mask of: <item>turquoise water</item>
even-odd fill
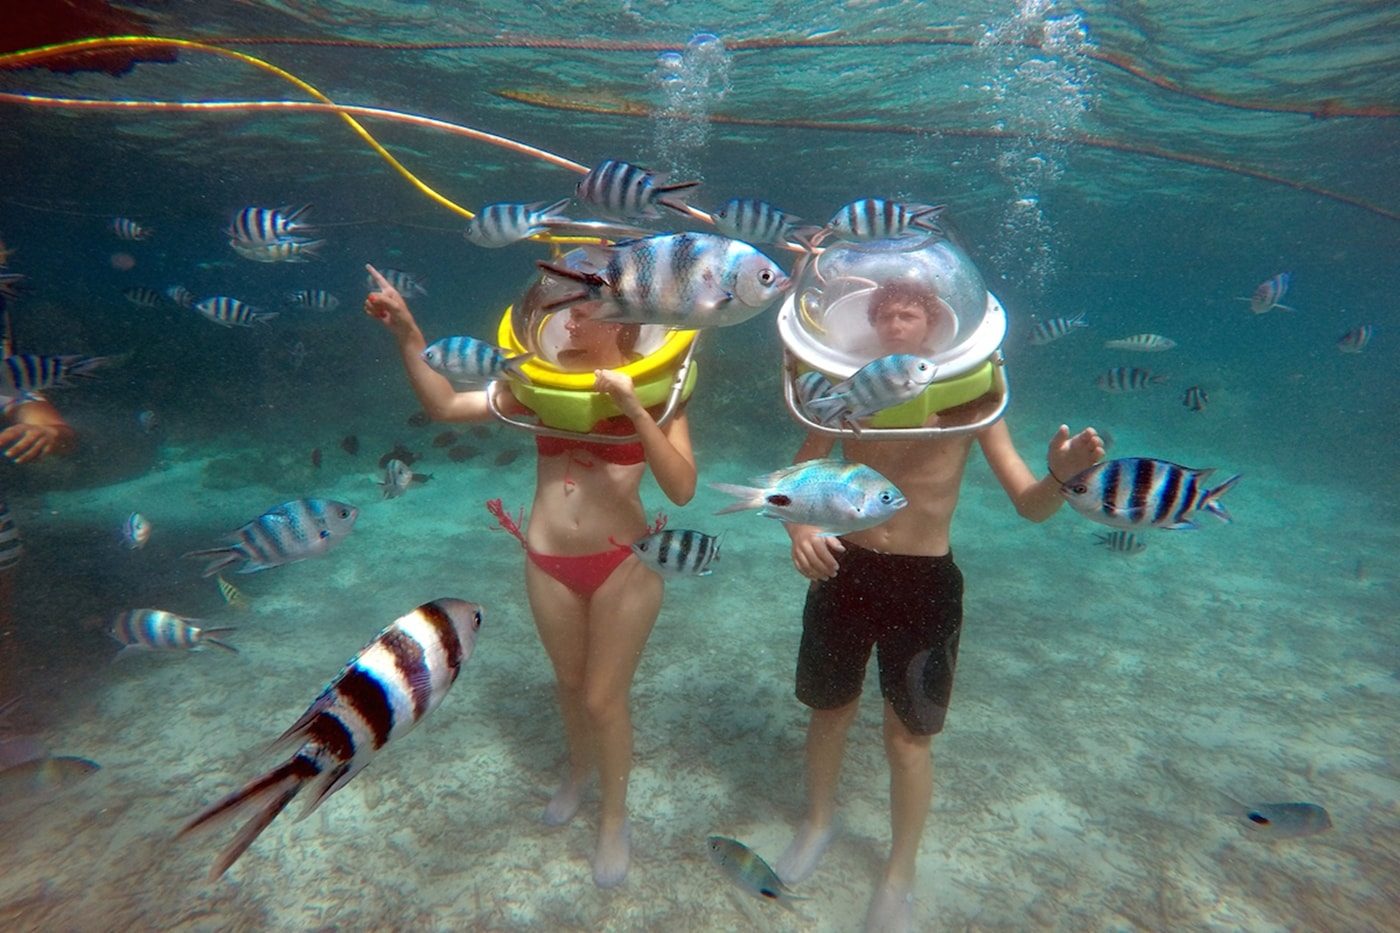
[[[1386,929],[1400,894],[1397,721],[1395,316],[1400,24],[1383,4],[1314,12],[1312,4],[1081,5],[586,4],[449,11],[434,3],[148,5],[152,33],[194,39],[285,36],[331,44],[233,43],[349,104],[389,108],[474,126],[590,164],[611,156],[703,179],[698,206],[754,194],[819,223],[850,199],[872,195],[942,202],[1009,318],[1010,427],[1033,470],[1058,423],[1111,431],[1114,456],[1156,456],[1246,476],[1229,500],[1235,523],[1151,536],[1145,553],[1127,559],[1093,546],[1095,526],[1066,509],[1042,527],[1021,522],[975,455],[952,532],[967,581],[967,620],[949,726],[934,746],[937,785],[915,889],[917,929]],[[549,670],[520,591],[520,553],[480,506],[489,497],[524,505],[533,486],[528,438],[495,426],[460,464],[432,445],[388,340],[360,314],[365,261],[427,274],[429,294],[413,304],[426,333],[489,335],[544,251],[527,243],[487,254],[462,240],[460,218],[416,192],[332,115],[77,110],[2,102],[0,232],[24,289],[12,306],[20,350],[132,355],[95,381],[50,394],[84,441],[75,457],[0,474],[27,551],[13,582],[21,661],[0,692],[20,699],[3,727],[103,765],[97,776],[58,795],[0,810],[0,920],[17,929],[179,928],[856,930],[890,837],[878,703],[868,690],[842,778],[843,831],[794,912],[739,898],[703,852],[708,833],[735,836],[773,860],[800,814],[804,709],[790,695],[803,591],[777,524],[749,516],[711,517],[726,499],[706,489],[671,521],[727,533],[722,571],[673,584],[635,684],[634,871],[621,890],[598,892],[588,874],[590,820],[552,831],[537,823],[562,747]],[[440,709],[305,823],[281,817],[220,883],[201,880],[225,836],[171,842],[184,819],[271,763],[261,750],[377,630],[421,601],[450,593],[483,602],[489,615],[477,653]],[[738,482],[788,461],[802,437],[781,407],[772,314],[705,336],[692,422],[702,482]],[[305,494],[352,501],[363,509],[355,534],[325,558],[236,579],[252,606],[238,614],[182,555],[277,503]],[[426,182],[464,206],[564,196],[577,176],[525,156],[430,129],[366,120],[371,132]],[[0,72],[0,92],[103,99],[304,100],[305,94],[249,65],[191,50],[124,75]],[[236,625],[239,653],[122,661],[93,621],[141,605]],[[229,251],[223,230],[238,207],[307,203],[328,242],[318,263],[254,265]],[[327,288],[342,302],[331,312],[288,310],[267,329],[226,331],[173,306],[135,308],[122,290],[178,284],[276,309],[289,289]],[[1227,795],[1250,801],[1310,800],[1330,809],[1334,829],[1311,838],[1265,841],[1242,831]],[[435,479],[398,500],[379,501],[376,460],[402,441]],[[1146,365],[1171,379],[1142,395],[1105,396],[1092,382],[1117,365]],[[1280,271],[1293,274],[1286,310],[1255,316],[1239,299]],[[1138,357],[1103,349],[1103,340],[1143,331],[1172,336],[1175,350]],[[1043,347],[1028,341],[1035,321],[1085,312],[1091,327]],[[115,538],[133,509],[152,520],[151,544],[130,553]],[[119,242],[105,226],[120,215],[155,228],[147,242]],[[1376,334],[1362,354],[1338,353],[1337,338],[1366,323]],[[608,110],[621,100],[645,108],[634,116],[563,109],[567,101]],[[869,40],[859,47],[804,47],[804,37]],[[1209,391],[1203,413],[1180,404],[1188,385]],[[671,60],[700,31],[721,43]],[[162,421],[151,435],[136,425],[145,408]],[[554,94],[528,104],[504,91]]]

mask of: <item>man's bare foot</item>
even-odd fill
[[[588,782],[588,776],[578,777],[567,774],[542,812],[541,821],[550,826],[560,826],[570,821],[576,814],[580,806],[583,794]]]
[[[598,842],[592,862],[593,875],[595,883],[599,888],[611,888],[620,885],[626,878],[630,863],[630,822],[624,821],[616,831],[605,831],[600,828]]]
[[[881,885],[876,889],[867,912],[865,929],[866,933],[910,933],[913,929],[913,893],[906,888]]]
[[[796,884],[808,878],[814,871],[835,833],[834,827],[830,825],[819,827],[804,819],[798,829],[792,842],[774,864],[773,868],[784,884]]]

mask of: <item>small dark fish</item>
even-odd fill
[[[400,443],[396,443],[395,447],[390,451],[384,454],[379,461],[379,467],[382,469],[386,468],[389,462],[396,459],[402,461],[406,466],[410,466],[415,462],[420,459],[420,455],[410,451]]]
[[[312,450],[310,454],[310,460],[311,466],[315,469],[320,469],[322,462],[322,449],[318,447]]]
[[[348,454],[353,456],[359,452],[360,444],[358,437],[352,434],[344,437],[340,443],[341,448]]]
[[[423,427],[430,423],[431,419],[427,412],[419,411],[411,415],[407,420],[407,424],[412,427],[419,428]]]
[[[1374,332],[1374,325],[1366,324],[1353,329],[1342,335],[1335,344],[1340,352],[1354,354],[1362,352],[1372,339]]]
[[[1194,385],[1187,388],[1183,394],[1182,403],[1187,409],[1198,413],[1205,410],[1209,402],[1209,398],[1207,392],[1199,386]]]
[[[479,453],[476,448],[466,445],[458,445],[449,449],[447,453],[450,460],[454,462],[462,462],[475,457]]]
[[[1146,544],[1142,541],[1132,532],[1121,530],[1115,530],[1106,534],[1096,534],[1097,543],[1110,551],[1130,556],[1139,554],[1146,549]]]
[[[484,425],[474,425],[471,430],[472,435],[480,439],[487,439],[492,436],[492,432],[490,428]]]
[[[519,451],[516,449],[508,449],[502,451],[494,458],[493,463],[497,466],[505,466],[514,462],[519,457]]]
[[[446,430],[435,436],[432,442],[433,446],[437,448],[441,448],[450,447],[454,445],[460,436],[456,431],[450,430]]]
[[[1245,804],[1241,824],[1247,829],[1266,837],[1277,838],[1293,838],[1313,835],[1327,831],[1332,825],[1328,811],[1320,805],[1303,802]]]

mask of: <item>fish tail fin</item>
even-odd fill
[[[686,199],[700,186],[701,182],[696,180],[682,182],[668,183],[655,186],[653,190],[657,191],[656,203],[674,212],[689,216],[691,208]]]
[[[72,377],[91,378],[95,371],[106,366],[119,364],[125,360],[117,357],[88,357],[77,356],[64,360],[64,377]]]
[[[321,259],[319,252],[326,241],[323,239],[316,239],[302,243],[297,251],[298,256],[303,256],[315,259]]]
[[[223,547],[191,551],[183,554],[182,558],[206,559],[210,561],[202,571],[201,576],[207,578],[245,559],[243,553],[235,546]]]
[[[296,818],[297,822],[306,819],[328,798],[347,783],[360,769],[354,768],[349,760],[338,764],[315,782],[317,788],[313,796],[309,798],[305,806]]]
[[[1275,303],[1272,307],[1278,310],[1293,312],[1297,312],[1297,308],[1279,303]]]
[[[1230,523],[1232,518],[1223,504],[1217,500],[1242,478],[1242,474],[1235,474],[1217,486],[1207,491],[1202,499],[1201,508],[1209,512],[1223,522]]]
[[[572,201],[572,197],[567,197],[542,207],[540,221],[544,223],[559,223],[568,222],[569,218],[563,213]]]
[[[237,648],[224,642],[217,637],[237,630],[236,626],[223,626],[219,627],[210,627],[201,629],[201,643],[213,645],[235,654],[239,653]]]
[[[251,820],[242,827],[235,838],[219,855],[209,873],[209,880],[215,880],[228,870],[266,827],[282,812],[307,782],[321,774],[321,768],[315,760],[299,753],[281,765],[255,779],[206,808],[186,823],[177,834],[177,838],[223,817],[231,816],[247,804],[260,802],[260,806]]]
[[[288,206],[283,208],[284,215],[288,225],[296,224],[298,229],[303,231],[308,229],[306,225],[298,223],[304,215],[311,209],[312,205],[308,203],[300,206],[293,209]]]
[[[522,354],[505,359],[502,363],[503,369],[513,378],[527,385],[531,385],[531,380],[523,369],[523,365],[534,358],[534,353],[527,352]]]
[[[741,485],[720,483],[709,483],[711,489],[736,497],[737,501],[719,510],[714,514],[719,515],[762,508],[765,503],[764,498],[765,490],[761,488]]]
[[[253,315],[253,324],[265,324],[280,316],[281,312],[258,312]]]

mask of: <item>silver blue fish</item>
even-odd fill
[[[1077,328],[1084,328],[1089,326],[1085,320],[1085,313],[1081,313],[1068,317],[1057,317],[1038,321],[1033,328],[1030,338],[1031,343],[1038,346],[1047,344],[1067,335]]]
[[[937,374],[937,367],[928,359],[912,354],[891,354],[873,360],[858,370],[850,377],[832,386],[828,395],[811,399],[805,407],[823,424],[851,423],[916,397],[927,388]]]
[[[550,223],[569,223],[569,218],[562,213],[571,199],[565,198],[551,204],[543,201],[528,203],[498,203],[485,206],[468,224],[465,233],[466,238],[475,245],[487,248],[501,248],[546,231]]]
[[[926,236],[945,234],[937,221],[947,206],[900,202],[877,198],[865,198],[850,203],[839,209],[827,223],[826,229],[848,240],[866,241],[893,238],[914,234]]]
[[[1353,329],[1344,334],[1336,343],[1338,350],[1344,353],[1349,353],[1353,354],[1362,352],[1372,339],[1374,332],[1374,325],[1366,324]]]
[[[119,239],[129,241],[143,241],[150,238],[155,233],[152,229],[126,217],[114,217],[110,223],[110,229]]]
[[[312,793],[301,816],[305,817],[357,775],[388,742],[407,733],[441,703],[472,654],[484,614],[479,605],[458,599],[446,598],[423,604],[386,627],[339,672],[304,713],[274,744],[301,743],[291,758],[201,811],[180,829],[180,837],[220,816],[231,816],[250,804],[256,811],[210,868],[210,881],[222,875],[304,788]]]
[[[237,649],[215,637],[235,630],[231,627],[201,627],[193,624],[193,620],[163,610],[153,609],[135,609],[121,612],[111,620],[107,630],[109,635],[124,647],[121,654],[136,651],[193,651],[210,644],[236,654]]]
[[[1238,473],[1211,489],[1204,483],[1215,469],[1192,469],[1168,461],[1145,458],[1121,458],[1102,462],[1082,471],[1062,484],[1059,491],[1074,509],[1094,521],[1113,527],[1132,529],[1152,527],[1168,529],[1196,529],[1193,513],[1205,510],[1227,524],[1232,520],[1220,499],[1241,477]]]
[[[384,499],[397,498],[405,493],[417,477],[409,465],[402,460],[395,458],[390,460],[385,464],[383,477],[379,482]]]
[[[264,312],[237,299],[225,296],[216,296],[201,300],[194,305],[194,310],[211,321],[225,327],[249,327],[270,321],[279,316],[281,312]]]
[[[780,243],[795,239],[794,231],[801,222],[800,218],[782,211],[766,201],[754,198],[736,198],[729,200],[712,214],[716,229],[723,235],[757,244]]]
[[[202,572],[203,577],[213,576],[228,567],[241,564],[236,573],[252,573],[325,554],[352,531],[359,512],[357,508],[338,501],[315,498],[307,498],[289,501],[273,508],[231,533],[227,546],[188,552],[183,557],[210,560]]]
[[[712,563],[719,559],[721,536],[711,536],[695,530],[677,529],[665,529],[644,537],[631,545],[632,552],[645,564],[664,576],[703,576],[712,574]]]
[[[380,270],[382,276],[405,298],[412,298],[415,294],[427,296],[426,284],[427,277],[411,272],[390,268]],[[377,290],[378,285],[372,276],[366,276],[367,289],[371,291]]]
[[[334,311],[340,304],[340,299],[333,294],[323,289],[303,289],[287,293],[287,301],[294,306],[319,311]]]
[[[780,297],[791,283],[777,264],[746,242],[710,234],[688,233],[653,236],[586,251],[596,271],[540,261],[538,265],[546,272],[578,282],[584,290],[544,305],[543,310],[555,310],[586,301],[598,301],[590,316],[600,320],[648,323],[689,328],[735,325],[756,316]]]
[[[907,499],[895,485],[869,466],[837,459],[815,459],[792,465],[753,480],[754,486],[712,483],[711,488],[735,497],[738,501],[720,510],[717,514],[756,509],[760,515],[791,523],[816,526],[826,536],[849,533],[882,524],[907,504]]]
[[[791,908],[790,901],[805,899],[795,895],[788,889],[770,866],[759,855],[739,841],[716,835],[707,837],[706,846],[710,859],[730,880],[747,893],[762,900],[780,903]]]
[[[96,370],[110,363],[111,357],[88,357],[75,354],[48,356],[41,356],[33,354],[12,354],[0,360],[0,395],[11,396],[30,394],[53,388],[67,387],[73,384],[70,380],[76,378],[91,378]]]
[[[1314,835],[1328,830],[1333,826],[1328,811],[1320,805],[1302,802],[1242,804],[1241,825],[1251,833],[1261,838],[1294,838]]]
[[[685,212],[685,196],[701,182],[693,181],[670,183],[664,175],[621,160],[604,160],[588,172],[576,187],[575,198],[580,204],[591,208],[605,217],[621,220],[639,218],[652,219],[662,216],[655,206],[659,205],[681,213]]]
[[[1121,530],[1116,530],[1103,534],[1096,534],[1097,543],[1112,552],[1131,556],[1139,554],[1145,550],[1147,545],[1133,532]]]
[[[0,803],[7,803],[33,797],[44,797],[86,779],[101,768],[98,764],[87,759],[71,756],[50,756],[44,755],[0,770]]]
[[[1170,377],[1166,375],[1135,367],[1117,367],[1100,375],[1095,381],[1095,385],[1103,391],[1116,394],[1141,391],[1166,381]]]
[[[528,384],[529,380],[520,367],[534,355],[529,353],[508,357],[498,346],[467,336],[454,336],[439,339],[428,346],[422,353],[422,357],[429,367],[455,383],[469,385],[484,385],[494,379],[506,376]]]
[[[1177,345],[1174,340],[1157,334],[1143,333],[1123,338],[1105,341],[1105,348],[1143,352],[1160,352],[1172,349]]]
[[[294,210],[285,207],[274,209],[247,206],[235,214],[226,233],[233,240],[249,245],[272,245],[290,237],[313,234],[315,229],[301,221],[311,205],[305,205]]]
[[[127,548],[133,550],[143,548],[149,539],[152,530],[149,522],[144,516],[137,512],[132,512],[122,525],[121,539]]]

